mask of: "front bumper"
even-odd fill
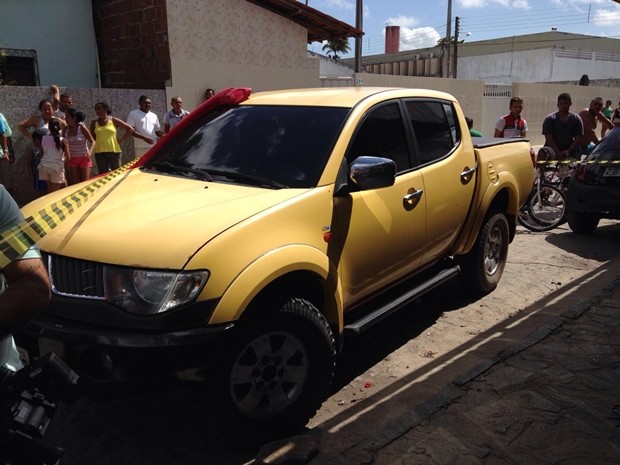
[[[52,351],[62,358],[73,370],[77,372],[84,383],[119,382],[129,382],[170,375],[180,378],[189,370],[207,366],[212,362],[220,358],[224,340],[228,340],[235,331],[235,325],[231,323],[223,325],[185,329],[168,332],[151,332],[123,331],[90,325],[46,315],[32,321],[19,333],[15,337],[18,345],[26,350],[31,359]]]

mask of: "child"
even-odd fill
[[[38,168],[43,154],[42,139],[45,134],[47,134],[47,131],[43,129],[36,129],[32,134],[33,146],[30,153],[29,162],[30,173],[34,181],[34,185],[35,193],[37,197],[44,195],[47,188],[46,182],[39,179]]]
[[[54,192],[66,186],[65,167],[65,162],[71,159],[67,142],[60,136],[61,126],[61,122],[56,118],[51,118],[48,125],[50,133],[43,136],[41,144],[43,151],[43,155],[38,166],[39,178],[47,183],[46,193]]]
[[[72,184],[84,181],[90,178],[90,171],[92,167],[92,152],[94,149],[94,140],[90,132],[83,124],[84,116],[82,112],[77,111],[70,107],[65,113],[67,125],[62,132],[63,136],[67,143],[72,157],[68,163],[70,179]]]

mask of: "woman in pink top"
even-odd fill
[[[63,131],[63,135],[69,146],[71,157],[68,163],[70,174],[70,184],[75,184],[89,179],[92,165],[92,154],[95,142],[88,128],[83,124],[84,118],[84,114],[70,107],[66,112],[66,118],[67,126]]]

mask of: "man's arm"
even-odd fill
[[[0,136],[0,150],[2,151],[2,155],[0,157],[4,160],[8,161],[10,156],[9,152],[8,143],[8,138],[7,138],[5,133],[1,131]]]
[[[151,145],[155,143],[155,141],[151,138],[147,136],[145,136],[138,132],[138,131],[134,126],[132,134],[131,132],[131,135],[133,135],[133,137],[140,139]]]
[[[52,97],[53,106],[53,110],[56,111],[59,109],[60,101],[60,91],[59,87],[55,84],[52,84],[49,89],[50,93]]]
[[[598,144],[598,138],[595,132],[591,116],[588,109],[583,109],[579,114],[582,121],[583,127],[583,136],[580,138],[579,145],[583,146],[587,146],[591,142]]]
[[[613,125],[612,121],[608,118],[601,112],[600,111],[597,115],[598,120],[601,122],[602,126],[607,128],[608,129],[613,129]]]
[[[46,270],[41,259],[37,258],[14,260],[2,270],[8,284],[6,291],[0,295],[0,337],[9,334],[32,317],[46,306],[50,299],[50,284]]]
[[[159,122],[159,120],[156,116],[156,122],[154,130],[155,133],[158,138],[162,137],[165,135],[165,131],[163,131]]]
[[[548,134],[544,134],[545,138],[545,144],[543,145],[550,147],[555,151],[557,157],[558,156],[562,156],[562,157],[566,156],[566,153],[561,153],[558,146],[552,133],[546,133]]]

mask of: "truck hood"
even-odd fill
[[[126,175],[112,181],[97,190],[90,198],[43,238],[38,244],[42,251],[98,262],[139,267],[152,267],[172,269],[182,269],[190,257],[205,243],[232,226],[263,211],[299,195],[308,189],[266,189],[224,183],[208,182],[167,175],[147,173],[134,169]],[[27,217],[90,184],[83,183],[46,196],[25,206],[22,210]]]

